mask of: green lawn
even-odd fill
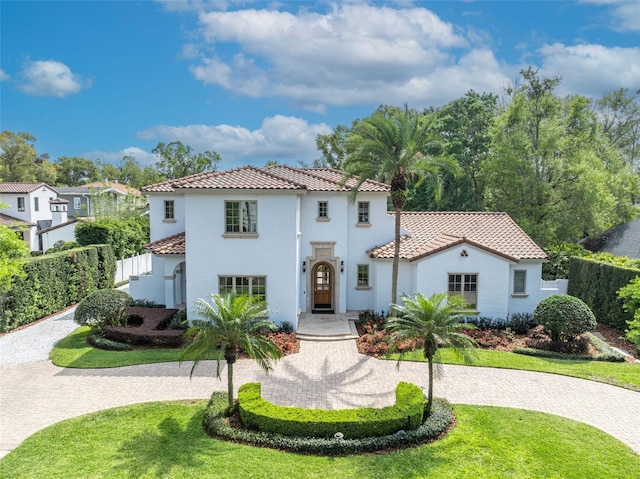
[[[89,327],[84,326],[79,328],[58,342],[51,352],[50,357],[55,366],[73,368],[108,368],[142,364],[178,361],[182,350],[178,349],[157,349],[126,351],[106,351],[94,348],[86,343],[86,339],[91,331]]]
[[[150,403],[108,410],[61,422],[33,435],[0,462],[0,477],[20,478],[177,478],[331,478],[484,478],[546,479],[619,478],[640,477],[640,457],[628,447],[599,430],[577,422],[541,413],[492,407],[455,406],[459,424],[444,439],[430,444],[389,453],[344,457],[306,456],[218,441],[205,436],[201,426],[204,401],[182,401],[167,403]]]
[[[640,392],[640,364],[620,363],[593,361],[561,360],[557,359],[541,358],[499,351],[477,349],[477,356],[470,365],[489,367],[526,370],[558,374],[602,382],[634,390]],[[466,364],[460,359],[456,358],[452,351],[447,349],[441,349],[441,362],[449,364]],[[419,350],[404,356],[406,360],[419,361],[426,361]],[[390,359],[397,359],[398,355],[391,355]]]

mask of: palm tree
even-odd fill
[[[197,300],[194,309],[195,313],[205,319],[197,321],[186,333],[186,337],[191,340],[182,353],[181,360],[194,360],[191,375],[199,361],[211,358],[212,354],[216,357],[217,363],[216,377],[221,378],[221,358],[226,361],[227,368],[229,413],[233,412],[233,366],[238,358],[240,348],[267,373],[273,368],[272,360],[281,358],[281,352],[277,345],[264,335],[264,331],[276,329],[274,323],[266,318],[269,313],[263,302],[251,297],[231,294],[211,294],[211,303],[201,298]]]
[[[359,178],[351,193],[354,201],[358,190],[364,181],[371,179],[390,184],[390,193],[395,215],[395,240],[392,273],[392,282],[391,303],[397,303],[397,287],[400,252],[401,213],[407,200],[408,192],[407,183],[410,178],[417,178],[416,186],[420,186],[427,178],[435,180],[435,200],[439,201],[442,191],[442,172],[450,172],[458,176],[460,169],[455,161],[440,154],[434,155],[429,154],[441,148],[439,143],[431,133],[431,117],[419,114],[405,105],[403,110],[397,109],[379,110],[354,126],[350,140],[350,153],[344,164],[345,180],[354,177]]]
[[[401,299],[404,305],[391,305],[398,315],[387,320],[386,329],[392,332],[392,338],[396,344],[409,340],[418,339],[423,343],[422,347],[424,356],[428,363],[428,396],[425,408],[425,417],[430,415],[433,401],[434,358],[438,359],[440,347],[451,347],[457,355],[462,357],[467,363],[475,354],[474,346],[475,341],[459,331],[469,326],[459,322],[459,312],[465,305],[460,296],[454,296],[447,298],[447,293],[435,293],[430,298],[426,298],[419,292],[412,297],[404,295]],[[398,366],[405,353],[401,350]]]

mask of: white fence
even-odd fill
[[[115,281],[117,283],[128,281],[130,276],[136,276],[150,272],[152,268],[152,252],[139,255],[117,261],[117,267]]]
[[[543,280],[541,282],[541,288],[543,291],[548,290],[557,292],[553,294],[566,294],[568,289],[568,279],[558,279],[556,280],[547,281]]]

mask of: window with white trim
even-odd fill
[[[318,201],[318,219],[328,219],[328,202],[326,201]]]
[[[359,201],[358,204],[358,224],[369,224],[369,202],[367,201]]]
[[[81,198],[79,197],[74,197],[73,200],[73,206],[74,210],[80,210],[82,205],[81,204]]]
[[[219,290],[220,294],[234,293],[237,295],[256,297],[266,302],[266,276],[219,276]]]
[[[369,264],[357,264],[357,287],[362,288],[369,288]]]
[[[257,201],[225,201],[225,229],[226,233],[242,233],[257,234]]]
[[[21,212],[24,212],[25,210],[25,198],[23,197],[18,197],[17,200],[17,210]]]
[[[460,296],[466,304],[468,308],[473,309],[477,308],[477,274],[463,273],[454,273],[448,275],[448,296]]]
[[[38,197],[34,197],[34,211],[37,212],[39,211],[39,199]]]
[[[513,294],[526,294],[526,270],[514,270]]]
[[[167,220],[174,220],[175,218],[175,205],[174,200],[165,200],[164,203],[164,219]]]

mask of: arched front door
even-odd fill
[[[330,312],[333,308],[333,269],[331,265],[323,262],[314,266],[313,271],[313,312]]]

